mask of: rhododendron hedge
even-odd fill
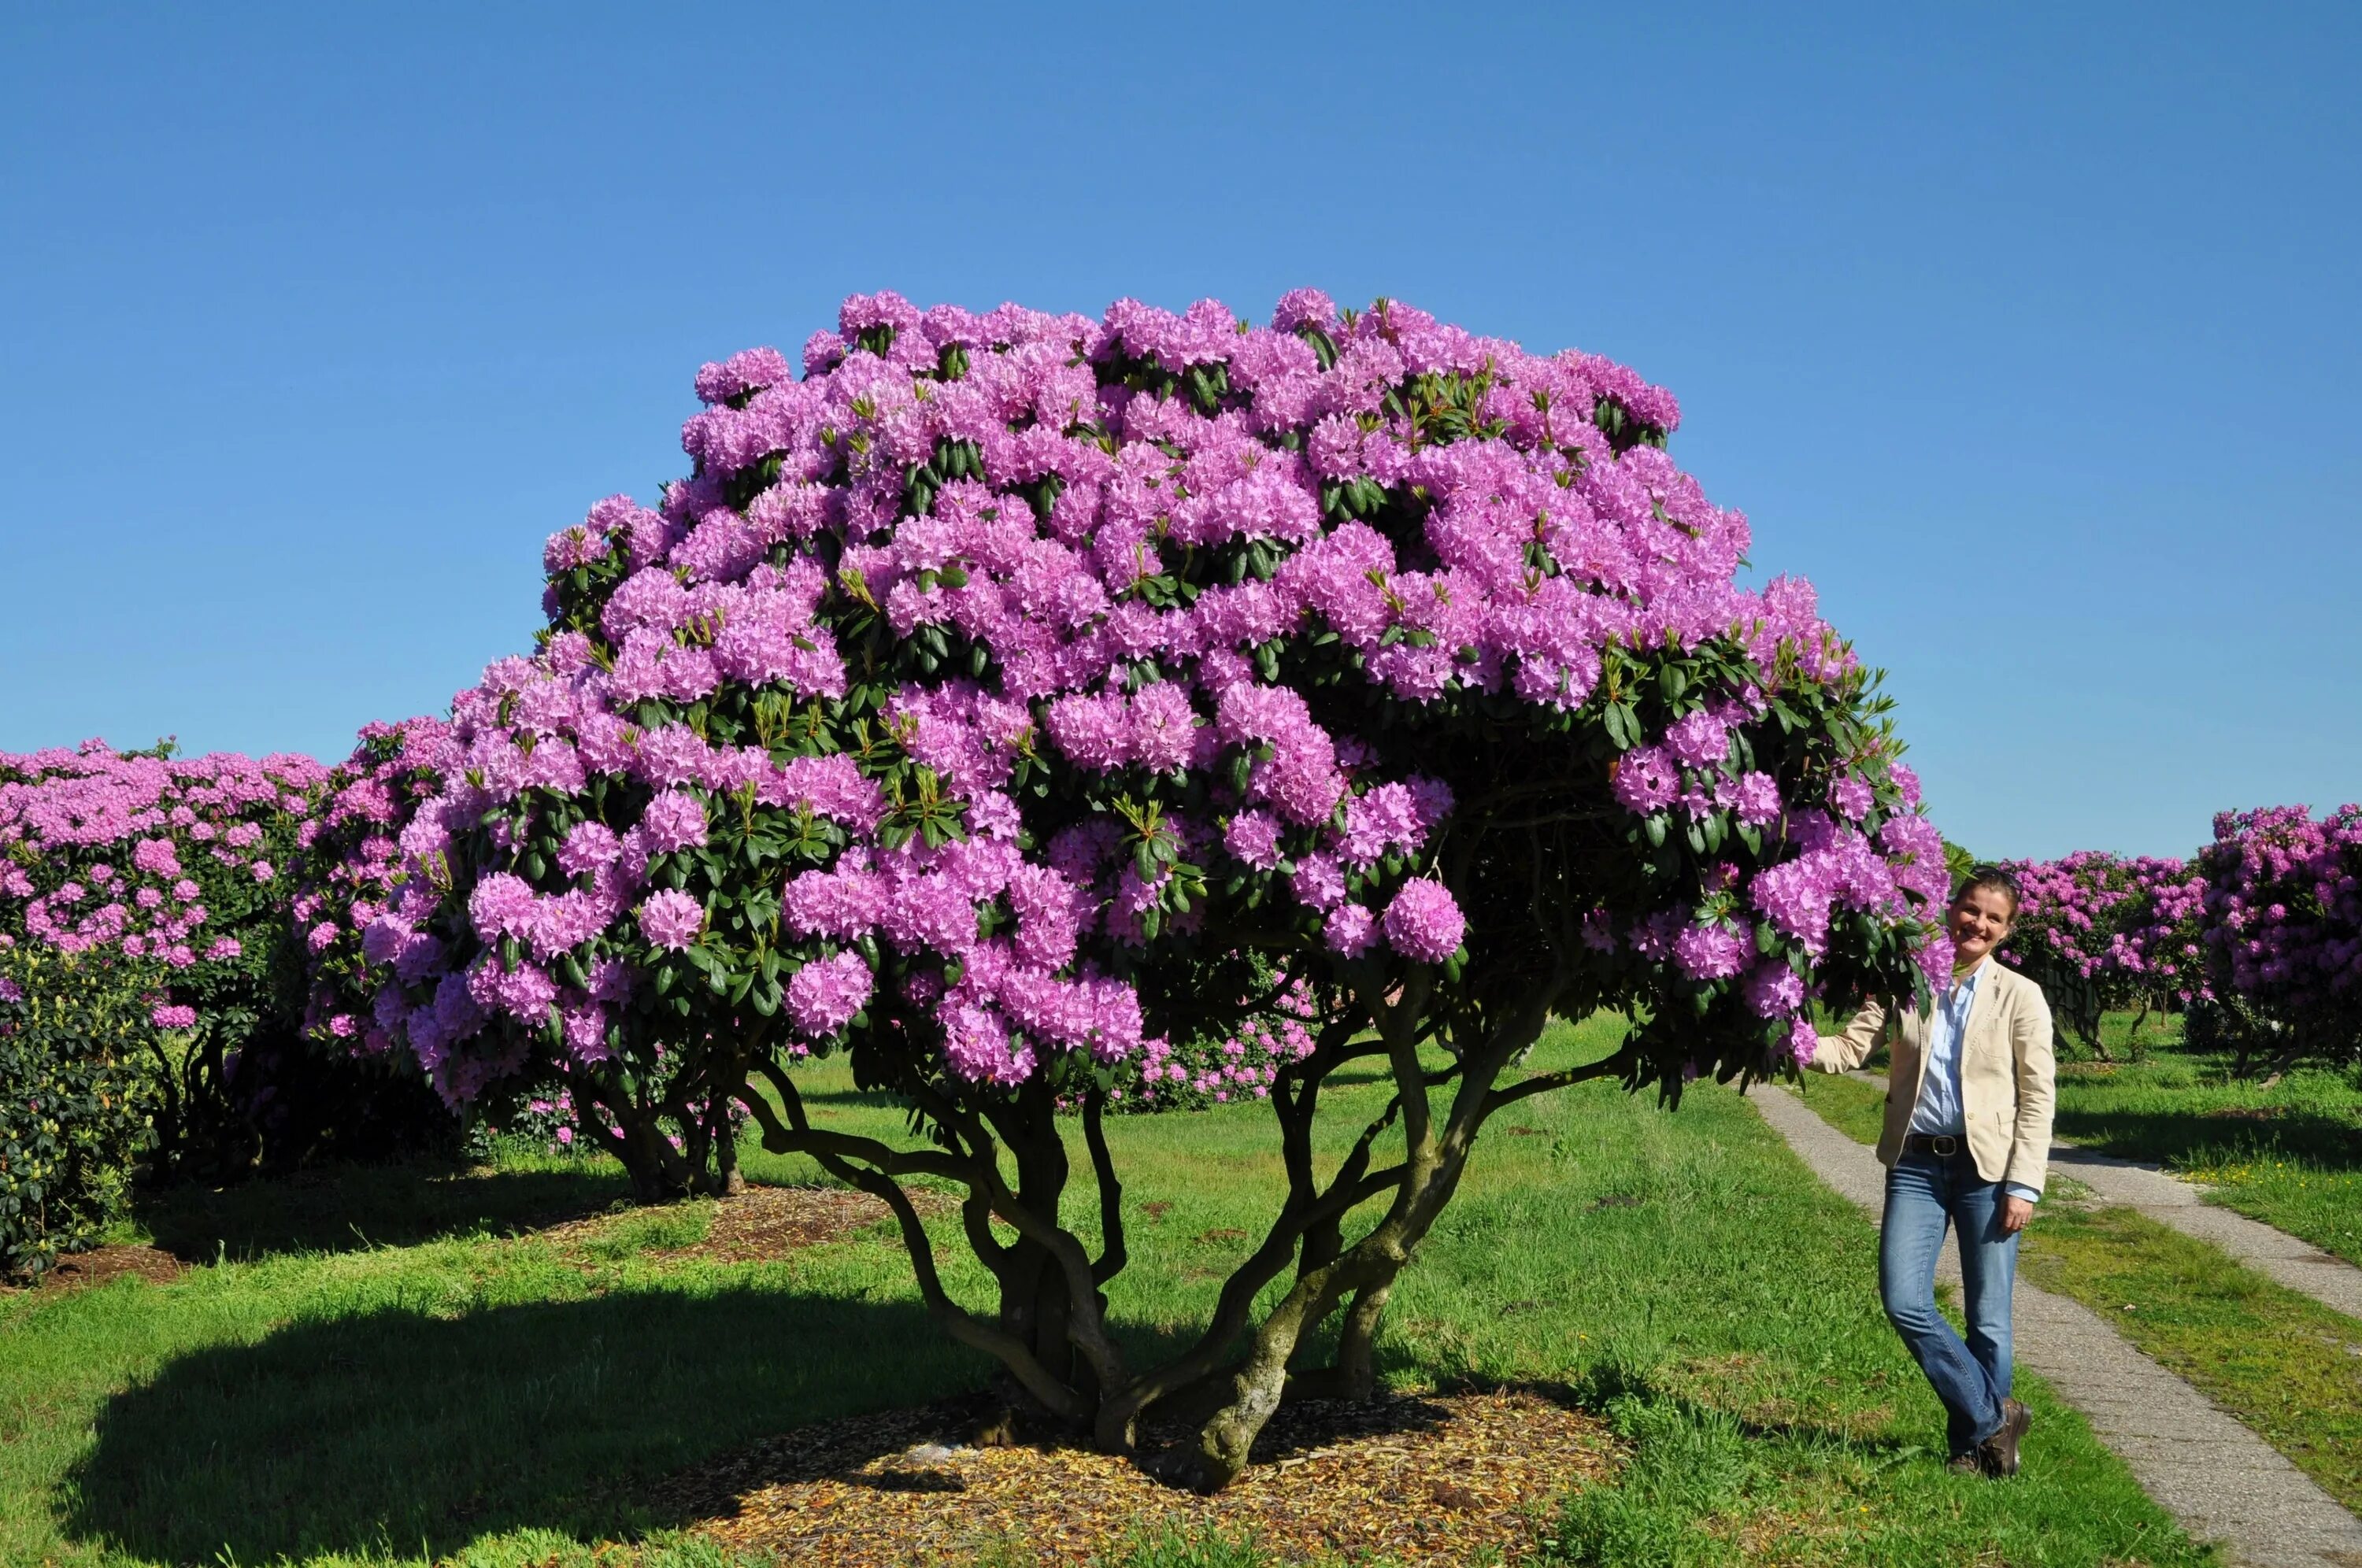
[[[258,1138],[239,1112],[244,1047],[283,1024],[284,903],[281,876],[325,769],[307,756],[175,756],[170,742],[143,752],[121,752],[94,739],[76,748],[0,755],[0,943],[102,959],[139,981],[153,1025],[171,1035],[152,1044],[159,1140],[151,1156],[158,1175],[229,1176],[259,1157]]]
[[[2318,820],[2301,804],[2217,814],[2213,842],[2198,854],[2196,864],[2205,882],[2202,939],[2213,985],[2218,993],[2235,998],[2275,1038],[2268,1043],[2275,1073],[2307,1055],[2347,1063],[2362,1056],[2362,804],[2348,803]],[[2262,1043],[2252,1029],[2233,1030],[2243,1056]]]
[[[287,921],[291,869],[305,854],[315,799],[329,772],[308,756],[176,756],[171,745],[128,753],[93,740],[77,748],[0,755],[0,946],[90,957],[138,987],[154,1035],[142,1049],[155,1084],[151,1175],[226,1177],[254,1166],[292,1166],[327,1149],[354,1152],[384,1097],[414,1101],[388,1074],[357,1075],[298,1049],[288,992],[299,967],[289,949]]]
[[[2205,885],[2190,862],[2158,857],[2127,858],[2099,851],[2081,851],[2052,862],[2006,862],[2024,893],[2014,931],[2001,956],[2039,982],[2061,1026],[2104,1057],[2099,1024],[2104,1010],[2184,1006],[2207,997],[2199,920]]]
[[[1491,1115],[1519,1099],[1593,1076],[1658,1087],[1785,1070],[1810,1043],[1812,998],[1915,994],[1949,959],[1931,912],[1946,889],[1942,852],[1868,676],[1796,580],[1738,585],[1750,534],[1666,455],[1676,403],[1619,365],[1469,335],[1396,302],[1347,314],[1307,290],[1257,327],[1209,300],[1177,315],[1125,300],[1096,319],[857,298],[790,363],[766,348],[705,367],[682,438],[694,468],[651,508],[614,496],[551,540],[537,653],[496,663],[454,704],[439,780],[396,837],[384,904],[359,938],[381,984],[367,1016],[460,1102],[552,1070],[593,1104],[617,1081],[650,1085],[674,1115],[745,1104],[774,1149],[804,1152],[894,1209],[931,1312],[1056,1413],[1122,1449],[1153,1408],[1206,1410],[1190,1478],[1212,1485],[1234,1474],[1283,1389],[1368,1386],[1371,1342],[1394,1278],[1450,1199]],[[1278,1123],[1288,1190],[1194,1344],[1157,1366],[1135,1365],[1109,1331],[1109,1294],[1129,1254],[1119,1173],[1101,1124],[1114,1093],[1188,1042],[1225,1042],[1292,1009],[1303,1034],[1262,1086]],[[816,1126],[798,1092],[797,1063],[833,1052],[912,1112],[913,1137],[888,1143]],[[1330,1074],[1367,1060],[1392,1075],[1396,1096],[1339,1170],[1316,1170],[1311,1131]],[[948,1182],[999,1299],[962,1303],[945,1289],[906,1183]],[[1634,1025],[1609,1058],[1551,1074],[1519,1066],[1550,1017],[1625,1008]],[[1098,1225],[1071,1226],[1060,1105],[1078,1106]],[[1302,1365],[1319,1325],[1340,1320],[1334,1365]]]
[[[2039,980],[2063,1022],[2096,1047],[2102,1009],[2169,1007],[2189,1010],[2191,1041],[2235,1051],[2244,1072],[2251,1062],[2268,1063],[2275,1073],[2308,1055],[2340,1061],[2362,1055],[2362,805],[2347,804],[2318,820],[2301,804],[2217,814],[2213,842],[2185,861],[2079,852],[2052,862],[2010,862],[2025,891],[2017,926],[2002,955]]]

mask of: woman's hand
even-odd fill
[[[2020,1231],[2029,1221],[2036,1207],[2032,1201],[2014,1196],[2007,1196],[2004,1199],[2001,1226],[2004,1232],[2014,1234]]]

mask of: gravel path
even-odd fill
[[[2076,1302],[2033,1287],[2021,1278],[2013,1296],[2014,1334],[2018,1364],[2039,1375],[2127,1464],[2147,1492],[2195,1538],[2220,1542],[2234,1562],[2256,1568],[2362,1568],[2362,1524],[2252,1431],[2216,1408],[2191,1386],[2139,1353],[2108,1324]],[[1784,1088],[1766,1088],[1749,1096],[1765,1120],[1828,1185],[1876,1219],[1882,1209],[1884,1173],[1872,1152],[1821,1120]],[[1957,1257],[1946,1252],[1938,1276],[1958,1284]]]
[[[2344,1314],[2362,1320],[2362,1269],[2290,1234],[2224,1208],[2203,1202],[2204,1187],[2180,1179],[2157,1165],[2115,1158],[2072,1144],[2053,1143],[2050,1163],[2090,1187],[2107,1203],[2133,1208],[2178,1231],[2214,1245],[2249,1267]],[[1849,1076],[1884,1089],[1884,1077],[1857,1070]]]

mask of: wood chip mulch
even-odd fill
[[[85,1287],[107,1283],[116,1278],[132,1277],[157,1284],[171,1283],[190,1266],[169,1253],[149,1245],[105,1246],[63,1256],[31,1286],[0,1285],[0,1293],[16,1294],[24,1289],[58,1290]]]
[[[715,1200],[715,1211],[705,1239],[684,1247],[649,1250],[646,1256],[668,1260],[701,1259],[728,1263],[765,1262],[781,1258],[802,1247],[838,1240],[893,1223],[892,1212],[883,1201],[855,1189],[828,1187],[748,1187],[740,1194]],[[633,1209],[602,1214],[546,1227],[535,1234],[562,1243],[588,1240],[650,1211]],[[911,1194],[921,1213],[931,1216],[956,1206],[951,1198],[922,1188]],[[884,1238],[900,1245],[898,1233]]]
[[[1145,1471],[1183,1432],[1154,1433],[1136,1463],[1020,1427],[1021,1444],[977,1446],[979,1429],[1000,1425],[989,1406],[964,1399],[806,1427],[667,1483],[655,1498],[666,1511],[731,1549],[836,1568],[881,1568],[961,1562],[988,1550],[996,1561],[1083,1566],[1120,1551],[1142,1531],[1218,1529],[1233,1538],[1251,1536],[1278,1562],[1370,1559],[1454,1568],[1492,1551],[1512,1563],[1530,1554],[1557,1494],[1613,1469],[1612,1441],[1602,1423],[1544,1390],[1514,1386],[1493,1391],[1285,1405],[1257,1441],[1251,1467],[1225,1491],[1209,1497],[1159,1483]]]

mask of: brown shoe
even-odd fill
[[[1989,1473],[1997,1476],[2012,1476],[2019,1472],[2019,1445],[2031,1422],[2030,1409],[2014,1398],[2004,1398],[2003,1406],[2003,1421],[2000,1429],[1979,1445],[1979,1452]]]
[[[1947,1468],[1949,1473],[1963,1475],[1981,1475],[1983,1472],[1983,1463],[1978,1454],[1974,1452],[1954,1455],[1948,1461]]]

